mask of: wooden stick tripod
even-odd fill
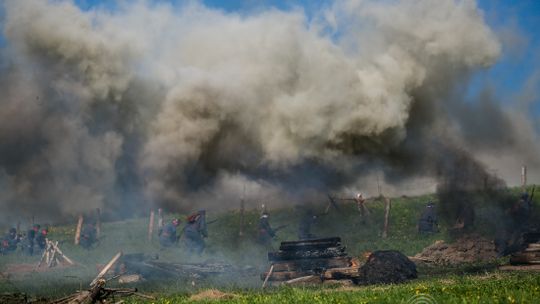
[[[47,239],[45,239],[46,243],[46,247],[44,252],[36,268],[37,269],[44,264],[50,268],[59,265],[62,259],[71,265],[76,264],[72,260],[65,255],[63,253],[58,246],[58,241],[50,241]]]

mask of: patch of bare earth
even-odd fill
[[[420,252],[411,258],[414,262],[418,262],[427,264],[444,265],[455,265],[467,263],[494,261],[497,257],[497,252],[493,241],[487,239],[477,235],[471,234],[460,238],[453,243],[447,243],[444,241],[437,241]]]
[[[229,293],[225,293],[215,289],[210,289],[198,293],[190,297],[189,300],[194,301],[218,300],[223,300],[232,299],[236,297],[237,295]]]

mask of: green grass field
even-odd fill
[[[419,279],[402,285],[359,286],[343,288],[332,286],[297,288],[274,287],[264,290],[260,290],[261,282],[257,274],[250,277],[230,277],[201,280],[180,279],[176,280],[146,281],[130,285],[159,298],[155,301],[144,301],[134,298],[129,299],[128,303],[175,303],[194,302],[189,299],[191,295],[205,289],[214,288],[233,294],[232,298],[212,301],[236,303],[405,303],[417,294],[429,294],[439,303],[536,303],[540,292],[540,274],[530,273],[502,273],[492,265],[466,265],[450,269],[419,269]],[[89,251],[73,245],[75,222],[69,226],[50,227],[50,239],[59,241],[63,251],[80,265],[76,267],[56,269],[46,272],[29,272],[0,278],[0,292],[23,292],[34,296],[61,297],[87,285],[98,272],[96,265],[105,263],[120,250],[126,253],[144,253],[150,255],[159,255],[159,260],[177,262],[224,261],[235,265],[255,267],[257,273],[264,271],[267,266],[266,250],[253,242],[259,215],[259,210],[246,211],[246,235],[242,238],[237,237],[240,218],[238,211],[214,215],[209,209],[206,217],[219,220],[208,227],[207,251],[200,257],[187,257],[182,247],[165,250],[159,250],[157,236],[149,243],[146,238],[148,223],[147,217],[103,224],[101,241],[98,247]],[[426,202],[434,197],[427,195],[422,197],[392,198],[389,235],[386,239],[381,238],[384,204],[378,201],[369,203],[371,214],[367,223],[362,223],[355,204],[343,204],[339,211],[333,209],[325,216],[321,217],[313,232],[318,236],[341,236],[350,256],[361,256],[363,252],[385,249],[395,249],[412,256],[438,239],[450,240],[445,223],[441,223],[441,232],[428,237],[416,234],[416,221]],[[272,226],[289,225],[280,231],[274,245],[276,249],[280,241],[296,239],[299,210],[291,209],[270,210]],[[0,271],[4,271],[8,265],[18,263],[37,264],[39,256],[30,257],[17,253],[9,256],[0,256]],[[477,211],[478,219],[476,225],[483,228],[490,225],[490,214],[480,207]],[[166,221],[176,216],[184,219],[185,215],[167,214]],[[322,203],[315,207],[322,212],[326,204]],[[537,207],[540,200],[534,200]]]

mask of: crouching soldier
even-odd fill
[[[428,202],[418,222],[418,232],[421,233],[435,233],[439,231],[438,226],[438,221],[434,203],[432,202]]]
[[[95,225],[94,225],[90,223],[84,226],[81,232],[80,239],[79,243],[81,247],[88,250],[89,249],[97,242],[97,231]]]
[[[161,247],[169,247],[173,246],[176,242],[177,238],[177,226],[179,225],[180,221],[177,219],[173,219],[172,221],[160,229],[158,233]]]
[[[258,236],[257,241],[258,239],[259,244],[263,245],[268,248],[272,248],[272,240],[275,236],[276,234],[274,230],[272,228],[269,222],[269,216],[267,212],[263,212],[259,220],[258,231]]]
[[[18,243],[20,242],[20,239],[15,228],[10,228],[9,232],[8,232],[2,241],[1,247],[0,250],[2,254],[5,254],[16,251]]]
[[[204,238],[208,237],[205,215],[205,210],[201,210],[196,213],[191,215],[187,218],[187,222],[184,231],[184,242],[189,253],[196,253],[199,255],[204,251],[205,247],[205,243]]]

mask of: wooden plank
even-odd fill
[[[391,207],[391,200],[388,198],[384,197],[385,203],[385,208],[384,223],[382,235],[382,238],[387,238],[388,234],[389,218],[390,211]]]
[[[122,251],[121,251],[117,253],[109,262],[100,272],[94,279],[90,284],[90,286],[92,286],[96,285],[99,280],[107,273],[118,260],[122,255]]]
[[[316,249],[322,249],[332,247],[337,247],[341,246],[341,242],[335,242],[331,241],[333,242],[322,242],[312,243],[306,242],[308,243],[288,244],[281,244],[279,248],[279,250],[286,251],[304,251]]]
[[[80,236],[83,223],[83,216],[81,215],[79,215],[78,221],[76,229],[75,237],[74,242],[75,245],[79,245],[80,240]]]
[[[332,247],[318,250],[320,249],[305,251],[287,251],[269,252],[268,257],[269,261],[297,260],[302,259],[313,259],[330,258],[346,256],[345,247]]]
[[[324,271],[324,273],[320,276],[326,279],[347,279],[356,278],[360,276],[359,269],[359,267],[346,267],[342,268],[338,268],[328,269]]]
[[[317,275],[314,271],[292,272],[275,272],[275,271],[269,275],[268,276],[269,272],[264,272],[266,273],[261,274],[261,280],[267,279],[265,278],[268,277],[268,281],[287,281],[298,278],[313,275]]]
[[[150,212],[150,216],[148,230],[148,241],[152,241],[154,225],[154,210],[151,210]]]
[[[274,271],[297,271],[317,269],[317,268],[322,269],[348,267],[352,265],[351,257],[344,256],[346,257],[340,257],[324,259],[293,260],[283,261],[279,261],[274,263]]]
[[[329,238],[311,239],[295,241],[284,241],[280,243],[283,245],[297,244],[304,243],[308,244],[323,242],[337,242],[335,243],[341,242],[341,238],[339,237],[331,237]]]

